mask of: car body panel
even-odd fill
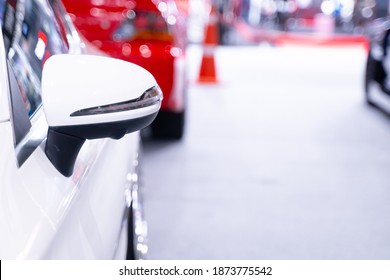
[[[62,175],[53,165],[45,153],[46,137],[48,125],[42,105],[30,116],[31,129],[19,143],[15,143],[13,119],[10,108],[10,90],[2,34],[0,34],[0,205],[0,259],[108,259],[125,257],[127,242],[127,216],[132,200],[132,178],[138,175],[137,165],[140,146],[140,136],[138,131],[126,135],[119,140],[107,139],[86,140],[77,157],[73,174],[68,177]],[[68,51],[72,53],[89,52],[89,46],[82,43],[81,39],[72,31],[73,36],[69,34],[70,45],[74,44]],[[22,163],[18,161],[18,154],[26,150],[30,151]],[[42,5],[47,5],[47,1],[37,0]],[[100,52],[91,47],[95,54]]]
[[[1,142],[2,154],[7,156],[0,158],[0,169],[2,181],[0,200],[3,209],[0,213],[0,226],[3,230],[0,245],[2,258],[7,259],[23,258],[85,259],[111,259],[114,255],[120,233],[126,203],[125,199],[126,183],[127,177],[130,171],[129,167],[134,159],[130,155],[137,155],[138,139],[138,133],[126,135],[120,142],[106,139],[89,141],[85,144],[80,152],[73,175],[69,178],[62,176],[53,166],[47,158],[43,150],[44,143],[33,153],[19,170],[13,152],[13,142],[4,143],[6,139],[13,139],[9,137],[3,137]],[[1,135],[12,136],[10,122],[1,124]],[[116,160],[112,161],[113,156]]]
[[[116,142],[108,139],[91,141],[80,153],[81,159],[76,163],[75,172],[71,179],[72,183],[69,183],[68,200],[61,198],[60,203],[72,205],[66,208],[61,207],[63,217],[49,250],[45,252],[44,258],[55,259],[61,258],[82,259],[112,259],[115,255],[122,229],[123,219],[125,212],[125,193],[127,189],[127,175],[133,171],[128,169],[134,159],[129,155],[137,155],[137,150],[130,150],[131,147],[137,147],[137,133],[125,136],[121,141]],[[91,157],[91,151],[100,153]],[[123,153],[130,156],[124,158]],[[55,216],[60,218],[57,211]]]

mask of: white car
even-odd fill
[[[145,221],[142,212],[142,202],[138,176],[140,143],[139,130],[150,124],[156,116],[161,105],[162,94],[154,78],[148,71],[131,63],[102,56],[86,54],[92,50],[82,42],[59,0],[0,0],[0,19],[2,31],[0,35],[0,259],[82,259],[143,258],[147,250]]]

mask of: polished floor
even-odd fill
[[[190,84],[188,94],[187,131],[181,142],[145,141],[143,169],[146,211],[149,233],[149,259],[390,259],[390,118],[382,112],[365,104],[363,97],[363,80],[365,51],[358,47],[327,48],[286,46],[277,48],[269,46],[219,47],[215,54],[219,84],[205,85],[196,82],[202,52],[199,46],[193,45],[188,48],[188,65]]]

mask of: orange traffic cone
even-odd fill
[[[215,53],[215,49],[218,44],[219,33],[218,26],[218,14],[216,9],[214,5],[212,5],[211,11],[209,16],[209,20],[205,32],[205,36],[203,46],[203,55],[199,74],[198,81],[200,83],[218,83],[216,72],[214,53]]]

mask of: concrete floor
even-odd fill
[[[293,47],[274,48],[265,46],[237,47],[219,47],[215,54],[219,83],[215,85],[201,85],[196,83],[201,55],[200,46],[190,46],[188,50],[190,83],[188,101],[187,128],[185,138],[180,142],[145,141],[143,169],[144,174],[146,214],[149,227],[149,259],[390,259],[390,119],[379,111],[367,106],[363,99],[363,80],[365,53],[361,48],[315,48]]]

